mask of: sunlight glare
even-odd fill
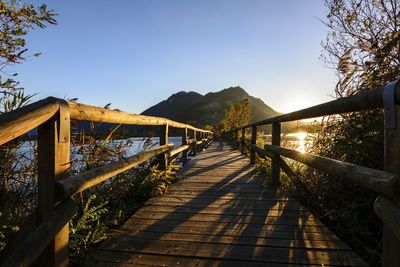
[[[299,144],[297,150],[298,150],[302,153],[305,153],[306,152],[305,147],[305,140],[307,136],[307,133],[305,132],[299,132],[295,134],[297,135],[296,136],[298,140]]]

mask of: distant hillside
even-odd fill
[[[224,117],[225,108],[232,103],[244,99],[248,99],[251,109],[252,122],[257,121],[280,114],[259,99],[251,96],[241,87],[231,87],[218,92],[212,92],[204,95],[194,92],[186,92],[182,91],[172,95],[167,99],[157,104],[142,112],[143,115],[147,115],[164,117],[201,127],[208,125],[217,125],[220,120]]]

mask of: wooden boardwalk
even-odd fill
[[[301,265],[330,266],[366,266],[365,262],[316,218],[295,200],[275,187],[263,187],[264,178],[256,175],[249,163],[248,159],[222,142],[216,141],[205,151],[199,154],[187,164],[180,174],[184,180],[171,186],[167,194],[150,200],[138,211],[108,240],[99,248],[91,254],[92,259],[91,264],[101,266],[260,266],[297,266]]]

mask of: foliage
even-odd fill
[[[119,226],[150,197],[164,193],[176,177],[172,164],[165,170],[159,170],[157,158],[141,164],[81,193],[74,197],[80,207],[78,212],[73,219],[70,228],[71,248],[71,260],[73,264],[79,265],[91,249],[107,237],[108,230]],[[123,159],[129,155],[129,150],[133,143],[133,139],[115,140],[115,133],[119,126],[115,127],[103,136],[94,135],[99,124],[92,122],[89,131],[78,130],[73,133],[73,146],[71,152],[72,163],[71,172],[78,173],[98,167],[113,161]],[[146,150],[151,148],[155,145],[150,138],[145,138],[139,146],[140,149]]]
[[[206,130],[213,132],[214,132],[214,126],[208,124],[204,126],[203,129]]]
[[[47,10],[47,6],[44,4],[37,8],[30,4],[24,4],[19,1],[14,0],[10,1],[0,1],[0,8],[0,66],[4,67],[6,65],[20,63],[25,59],[24,55],[27,51],[25,39],[23,38],[28,32],[30,30],[36,27],[45,28],[47,23],[52,24],[56,24],[56,20],[54,18],[56,14],[51,10]],[[34,56],[38,56],[40,54],[34,54]]]
[[[94,245],[106,239],[106,227],[104,221],[101,220],[108,211],[106,207],[107,202],[95,203],[97,196],[94,194],[89,195],[87,200],[80,204],[77,212],[74,216],[70,222],[70,249],[74,252],[73,257],[82,257],[83,251],[88,248],[89,245]]]
[[[0,224],[0,251],[4,248],[12,234],[19,230],[18,225],[21,225],[25,218],[31,213],[35,206],[35,190],[33,190],[36,186],[36,177],[35,173],[36,167],[36,155],[34,147],[35,143],[24,140],[24,138],[18,138],[0,146],[0,211],[1,215]],[[0,99],[0,115],[18,108],[28,103],[31,96],[25,96],[23,89],[16,92],[4,92]]]
[[[323,49],[322,60],[337,73],[338,82],[335,88],[335,93],[337,98],[348,96],[380,86],[400,78],[400,5],[400,1],[346,0],[326,0],[325,4],[328,9],[327,20],[324,22],[328,29],[327,39],[322,43]],[[382,226],[374,212],[373,204],[376,197],[375,193],[357,186],[339,177],[334,177],[292,161],[286,161],[296,174],[298,179],[291,179],[282,172],[281,181],[282,186],[309,208],[343,240],[345,240],[372,266],[380,266],[382,245]],[[383,169],[383,114],[381,110],[368,111],[325,117],[321,123],[321,130],[317,132],[310,146],[306,147],[309,152],[351,163],[378,169]],[[258,161],[257,169],[267,173],[270,167],[268,161]]]
[[[220,125],[221,127],[222,125],[222,130],[226,131],[235,128],[249,123],[251,119],[250,106],[249,102],[246,98],[245,100],[241,100],[233,103],[228,106],[225,110],[225,117],[221,120]]]
[[[12,1],[0,1],[0,72],[4,75],[0,75],[0,115],[12,111],[25,105],[29,102],[33,95],[26,95],[24,91],[14,79],[17,74],[10,74],[6,72],[5,68],[10,65],[22,63],[26,58],[27,47],[24,37],[28,32],[36,27],[45,28],[47,24],[56,24],[54,11],[48,10],[45,4],[37,8],[30,4],[24,4],[19,1]],[[22,137],[0,146],[0,211],[2,215],[0,222],[0,252],[3,248],[12,233],[18,230],[18,225],[31,213],[35,206],[35,194],[36,178],[35,174],[36,166],[36,156],[33,142],[27,143]],[[41,54],[37,53],[32,56],[38,56]]]
[[[399,19],[400,1],[377,1],[369,0],[365,1],[353,0],[326,0],[325,3],[328,9],[327,21],[324,23],[328,28],[328,34],[326,40],[322,43],[324,50],[322,58],[327,65],[337,70],[339,81],[336,87],[336,93],[337,97],[352,95],[360,91],[368,90],[399,78],[400,56],[400,24]]]
[[[255,170],[263,176],[266,177],[271,177],[271,160],[268,158],[261,158],[257,156],[256,157],[255,166]]]
[[[328,29],[327,39],[322,43],[323,49],[322,60],[337,72],[338,82],[335,88],[335,93],[337,98],[348,96],[383,85],[400,77],[400,19],[400,1],[392,1],[326,0],[325,4],[328,9],[327,20],[324,22]],[[303,201],[309,203],[313,211],[322,221],[330,226],[343,240],[347,240],[352,247],[361,254],[371,266],[379,265],[381,249],[381,225],[374,212],[373,205],[375,194],[340,178],[330,176],[300,164],[291,164],[301,181],[307,188],[308,194],[301,193],[296,183],[284,175],[282,181],[291,193]],[[322,123],[322,130],[317,134],[309,151],[316,154],[377,169],[383,169],[383,113],[379,110],[367,111],[326,117]]]

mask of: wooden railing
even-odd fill
[[[396,81],[378,88],[351,96],[342,98],[294,112],[281,115],[245,125],[228,131],[225,135],[244,155],[246,148],[245,129],[251,128],[250,157],[251,163],[255,163],[256,155],[271,158],[271,177],[274,184],[279,185],[281,169],[292,179],[297,179],[294,172],[281,156],[291,159],[327,173],[351,181],[360,186],[378,193],[378,196],[374,204],[374,210],[383,223],[384,228],[383,239],[383,266],[400,266],[400,144],[400,82]],[[281,147],[281,123],[344,113],[378,108],[384,108],[384,171],[369,168],[328,158],[301,152],[291,149]],[[257,126],[272,125],[272,136],[271,144],[266,144],[264,148],[256,146]],[[241,134],[241,140],[239,140],[239,130]]]
[[[182,162],[186,163],[190,149],[195,154],[198,147],[207,146],[212,140],[212,132],[167,119],[158,117],[138,115],[80,104],[50,97],[5,114],[0,117],[0,146],[38,127],[38,201],[36,213],[36,225],[23,240],[2,263],[1,266],[28,266],[36,261],[39,266],[68,266],[69,225],[68,223],[76,211],[76,206],[71,196],[76,193],[81,192],[154,157],[158,157],[161,168],[166,168],[170,159],[182,153]],[[161,130],[159,146],[116,162],[73,176],[69,176],[70,162],[70,120],[80,120],[120,124],[160,126]],[[182,129],[182,146],[174,149],[173,144],[168,144],[168,133],[170,127]]]

